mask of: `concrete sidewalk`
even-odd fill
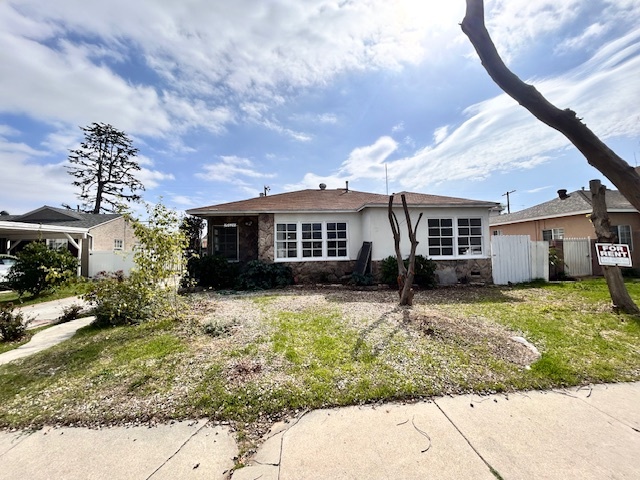
[[[90,316],[52,326],[36,333],[29,342],[15,349],[0,354],[0,365],[5,364],[18,359],[26,357],[48,348],[72,337],[78,329],[88,325],[95,320],[95,316]]]
[[[248,467],[235,471],[232,480],[343,479],[593,479],[640,479],[640,383],[598,386],[564,391],[531,392],[483,397],[472,395],[438,398],[433,401],[406,405],[397,404],[314,411],[289,424],[281,424],[275,427]]]
[[[8,479],[165,479],[200,478],[244,480],[331,479],[536,479],[640,479],[640,386],[639,382],[551,392],[526,392],[508,395],[444,397],[413,404],[392,404],[313,411],[289,422],[276,425],[247,467],[231,471],[238,451],[229,427],[210,425],[204,420],[151,427],[121,427],[93,430],[82,428],[47,428],[34,432],[0,432],[0,477]]]
[[[24,318],[32,320],[28,328],[34,328],[55,322],[63,313],[65,308],[75,305],[79,305],[85,308],[88,306],[87,302],[77,296],[60,299],[23,306],[16,304],[16,310],[23,314]]]

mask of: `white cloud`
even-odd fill
[[[394,133],[398,133],[404,131],[405,127],[405,126],[404,122],[399,122],[399,123],[395,125],[391,128],[391,132]]]
[[[594,41],[608,30],[608,25],[604,25],[601,23],[594,23],[586,28],[581,34],[564,40],[554,49],[559,53],[564,53],[589,47]]]
[[[525,191],[525,193],[532,194],[537,193],[547,190],[553,187],[549,185],[550,186],[544,186],[531,189]]]
[[[204,173],[197,173],[195,177],[210,181],[216,181],[230,183],[236,183],[243,186],[248,186],[243,177],[252,179],[265,178],[274,178],[274,174],[259,172],[253,163],[248,159],[235,156],[220,156],[221,161],[216,163],[203,166]]]
[[[547,163],[562,155],[567,148],[574,148],[563,135],[540,122],[505,93],[496,97],[468,107],[464,112],[467,118],[458,126],[443,127],[435,131],[434,144],[425,146],[413,155],[400,159],[386,160],[398,147],[391,137],[381,137],[371,146],[355,149],[335,174],[323,177],[308,173],[300,184],[311,185],[318,181],[359,180],[384,178],[384,161],[388,166],[389,180],[407,189],[426,189],[445,182],[482,180],[495,173],[529,169]],[[567,74],[536,82],[536,86],[549,100],[560,108],[572,108],[602,140],[613,137],[637,137],[640,133],[640,124],[636,116],[629,114],[628,106],[640,104],[640,90],[631,79],[640,77],[640,28],[624,37],[604,46],[590,60]]]
[[[440,127],[434,131],[434,142],[436,145],[440,143],[445,140],[448,135],[449,131],[449,127],[447,124],[446,126]]]

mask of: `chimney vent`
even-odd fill
[[[558,197],[562,200],[564,200],[570,197],[571,196],[567,194],[567,190],[565,189],[561,189],[557,191]]]
[[[347,193],[349,190],[349,181],[346,181],[346,185],[345,190]]]
[[[320,183],[319,186],[320,190],[325,190],[327,186],[325,183]]]

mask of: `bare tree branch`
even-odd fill
[[[500,57],[484,23],[484,0],[466,0],[466,14],[461,25],[462,30],[469,38],[480,58],[484,67],[493,80],[501,89],[534,115],[539,120],[562,133],[584,155],[588,162],[609,179],[636,209],[640,211],[640,175],[631,166],[608,147],[577,117],[575,112],[569,109],[561,110],[552,104],[531,85],[527,84],[509,70]]]

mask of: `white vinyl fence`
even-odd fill
[[[134,267],[133,252],[92,251],[89,255],[89,277],[93,277],[102,272],[112,272],[123,271],[127,276],[133,267]]]
[[[549,266],[548,262],[549,252],[549,246],[548,242],[531,241],[529,236],[503,235],[491,237],[491,246],[493,281],[496,285],[505,285],[511,283],[523,283],[538,278],[549,280]]]
[[[568,275],[576,277],[583,276],[588,276],[592,275],[592,265],[591,242],[590,238],[565,238],[563,241],[563,255],[565,270]]]

